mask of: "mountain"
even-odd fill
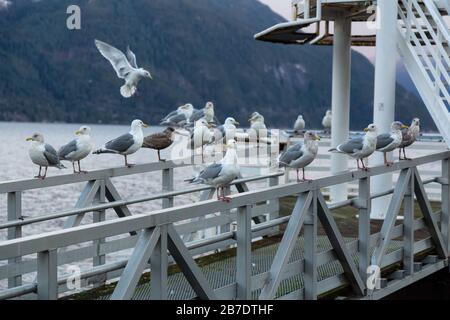
[[[128,123],[136,117],[156,125],[161,117],[178,106],[190,102],[199,109],[209,100],[214,101],[219,119],[232,115],[245,124],[250,113],[256,110],[265,115],[268,125],[276,127],[290,127],[298,114],[303,113],[309,127],[320,127],[321,118],[330,105],[331,91],[332,47],[286,46],[254,41],[253,34],[284,19],[256,0],[169,0],[13,0],[9,8],[0,12],[0,120],[85,122],[92,123]],[[137,56],[139,65],[151,71],[155,81],[144,81],[139,86],[138,95],[130,99],[123,99],[118,92],[123,80],[118,79],[108,62],[100,55],[94,44],[94,39],[102,40],[124,50],[128,43]],[[353,53],[352,61],[351,124],[352,129],[361,129],[372,121],[373,88],[374,70],[372,64],[360,53]],[[413,116],[421,117],[426,128],[433,128],[432,123],[424,106],[417,97],[398,86],[397,95],[397,115],[399,120],[409,122]],[[66,26],[66,7],[77,3],[81,9],[81,30],[68,30]]]

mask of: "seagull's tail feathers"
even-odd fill
[[[331,148],[333,149],[329,149],[328,152],[339,153],[341,153],[341,151],[336,148]]]
[[[56,168],[61,169],[65,169],[68,168],[61,163],[58,163],[56,166]]]
[[[120,89],[120,91],[121,95],[125,98],[129,98],[134,95],[134,94],[136,91],[136,87],[126,84],[124,84]]]
[[[194,178],[183,180],[186,182],[188,182],[192,184],[199,184],[203,182],[202,180],[197,178],[198,177],[194,177]]]
[[[102,148],[103,149],[99,149],[91,153],[94,154],[106,154],[104,153],[109,154],[117,154],[117,152],[113,150]]]

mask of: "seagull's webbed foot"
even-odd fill
[[[388,167],[392,166],[394,163],[395,162],[391,162],[387,161],[389,162],[385,162],[385,165]]]
[[[132,163],[128,163],[127,162],[126,167],[131,168],[137,165]]]
[[[39,175],[35,176],[33,177],[35,178],[44,180],[42,179],[45,179],[45,176]]]
[[[231,202],[232,198],[226,196],[222,196],[220,200],[224,202],[229,203]]]

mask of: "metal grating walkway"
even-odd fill
[[[201,268],[206,278],[213,288],[216,289],[235,283],[236,271],[235,257],[229,257],[207,265]],[[168,276],[168,299],[173,300],[186,300],[195,298],[196,294],[192,289],[182,273],[176,273]],[[279,243],[256,249],[252,251],[252,275],[257,275],[269,271],[278,247]],[[300,289],[303,287],[303,274],[299,274],[283,280],[280,284],[276,297],[282,296]],[[319,266],[318,269],[318,281],[344,273],[339,261],[335,260]],[[135,300],[148,300],[150,297],[150,291],[151,281],[138,285],[132,299]],[[290,263],[303,259],[303,246],[304,240],[301,236],[297,241],[289,262]],[[318,253],[331,249],[331,244],[326,236],[318,236]],[[387,253],[395,251],[401,248],[401,241],[391,241]],[[261,290],[259,289],[252,292],[252,298],[257,299]],[[97,299],[109,299],[110,295],[104,295]],[[346,243],[356,239],[350,238],[345,238]],[[353,258],[357,264],[357,256],[355,253]]]

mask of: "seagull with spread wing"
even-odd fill
[[[290,147],[284,152],[280,155],[278,159],[279,167],[288,167],[295,168],[297,172],[297,182],[304,182],[309,180],[305,179],[305,167],[312,163],[316,157],[318,152],[318,146],[317,142],[321,138],[311,131],[307,131],[304,136],[304,142],[299,142]],[[302,169],[303,179],[299,179],[299,169]]]
[[[105,144],[103,148],[100,149],[93,152],[93,154],[101,154],[106,153],[123,155],[125,160],[125,166],[130,167],[134,166],[133,164],[129,164],[127,160],[127,156],[136,152],[141,148],[144,140],[143,132],[141,127],[148,127],[148,125],[137,119],[131,123],[131,128],[130,132],[122,135],[117,138],[110,141]]]
[[[364,129],[365,133],[364,137],[357,137],[349,140],[339,145],[335,148],[328,150],[331,152],[341,153],[346,154],[351,157],[357,160],[357,169],[368,170],[364,163],[364,158],[366,158],[373,154],[376,148],[377,142],[377,128],[375,124],[371,124],[366,128]],[[362,167],[360,167],[359,163],[361,160]]]
[[[127,46],[127,55],[118,49],[104,42],[95,39],[96,46],[100,52],[112,65],[118,77],[125,80],[125,84],[120,88],[120,92],[123,97],[129,98],[135,94],[139,82],[143,78],[153,79],[149,71],[146,70],[137,66],[136,57],[134,53]]]
[[[39,166],[39,174],[34,178],[45,179],[47,172],[48,167],[55,167],[59,169],[66,168],[60,162],[57,151],[49,144],[45,143],[43,135],[39,133],[35,133],[26,139],[28,141],[32,141],[31,146],[29,150],[29,156],[33,163]],[[44,175],[40,174],[43,166],[45,169]]]

